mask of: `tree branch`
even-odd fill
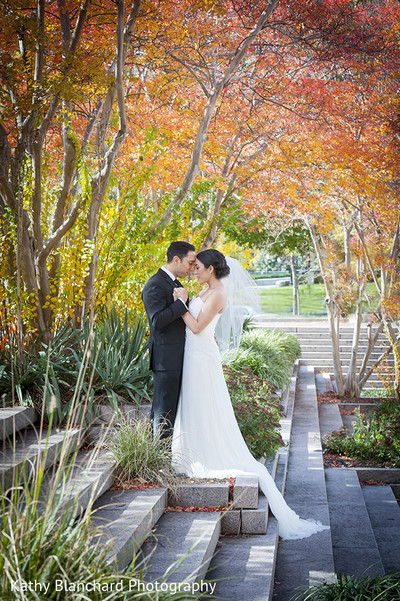
[[[357,232],[367,260],[368,265],[376,287],[379,293],[382,294],[382,289],[379,283],[378,277],[374,268],[365,242],[363,233],[360,228],[358,223],[355,220],[354,225]]]
[[[176,61],[189,71],[189,72],[195,79],[202,89],[204,94],[205,94],[206,98],[210,98],[210,94],[207,88],[193,69],[184,61],[170,51],[167,50],[166,53],[170,56]]]
[[[233,58],[213,90],[210,94],[199,125],[193,146],[189,167],[185,175],[178,193],[175,199],[167,208],[157,223],[151,229],[151,234],[153,237],[161,230],[168,226],[172,218],[173,209],[181,206],[190,191],[194,181],[198,174],[200,169],[200,162],[209,127],[215,108],[218,99],[222,91],[229,83],[230,79],[245,55],[249,47],[254,41],[264,26],[266,22],[276,7],[278,0],[271,0],[270,4],[264,9],[249,36],[243,39],[237,48]]]
[[[79,199],[74,206],[71,212],[68,217],[57,229],[49,238],[44,245],[38,255],[38,263],[44,264],[47,258],[53,249],[57,247],[59,243],[64,236],[71,228],[74,224],[78,216],[81,203],[81,199]]]
[[[37,13],[38,33],[36,43],[35,65],[35,69],[34,78],[36,84],[41,84],[43,76],[44,54],[44,47],[43,47],[45,36],[45,0],[38,0],[37,7]],[[38,88],[36,92],[39,92]]]

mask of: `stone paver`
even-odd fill
[[[371,523],[385,573],[392,572],[400,572],[400,508],[397,503],[396,499],[390,486],[381,486],[367,485],[361,487]]]
[[[198,582],[203,579],[206,573],[220,534],[220,512],[198,513],[170,512],[162,516],[158,523],[155,534],[143,545],[141,558],[145,558],[144,581],[153,582],[164,580],[170,582],[179,582],[185,580],[192,582]]]
[[[93,541],[97,544],[112,544],[108,556],[109,562],[116,562],[120,570],[130,564],[133,556],[150,533],[155,523],[160,519],[167,505],[167,489],[134,490],[109,490],[98,499],[94,506],[94,510],[91,522],[93,527],[99,530]]]
[[[360,578],[370,574],[383,574],[384,570],[376,541],[360,486],[356,470],[348,468],[327,468],[325,473],[330,515],[334,559],[336,572]]]
[[[314,370],[305,366],[300,366],[292,428],[292,441],[290,450],[285,498],[289,505],[303,518],[313,518],[329,526],[329,513],[325,485],[314,376]],[[275,578],[276,583],[273,598],[277,601],[289,601],[293,596],[312,584],[332,581],[334,577],[334,570],[330,530],[324,530],[309,538],[292,541],[280,541],[277,558]]]

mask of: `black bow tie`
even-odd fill
[[[178,279],[175,279],[174,281],[175,287],[177,287],[181,285]]]

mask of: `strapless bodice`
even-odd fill
[[[204,302],[201,298],[200,296],[195,296],[197,297],[192,298],[189,303],[189,311],[194,318],[197,319],[198,315],[200,312],[204,304]]]
[[[204,341],[206,339],[212,339],[215,343],[214,338],[216,325],[221,314],[217,314],[211,321],[199,334],[194,334],[187,326],[186,329],[187,343],[191,338],[195,344],[196,339],[200,344],[200,341]],[[196,320],[205,302],[198,296],[197,296],[190,300],[189,307],[189,311]]]

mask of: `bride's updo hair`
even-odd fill
[[[217,279],[220,279],[225,276],[229,275],[230,269],[227,263],[224,255],[219,251],[215,249],[206,249],[208,250],[201,251],[195,256],[205,267],[209,267],[210,265],[214,268],[214,272]]]

